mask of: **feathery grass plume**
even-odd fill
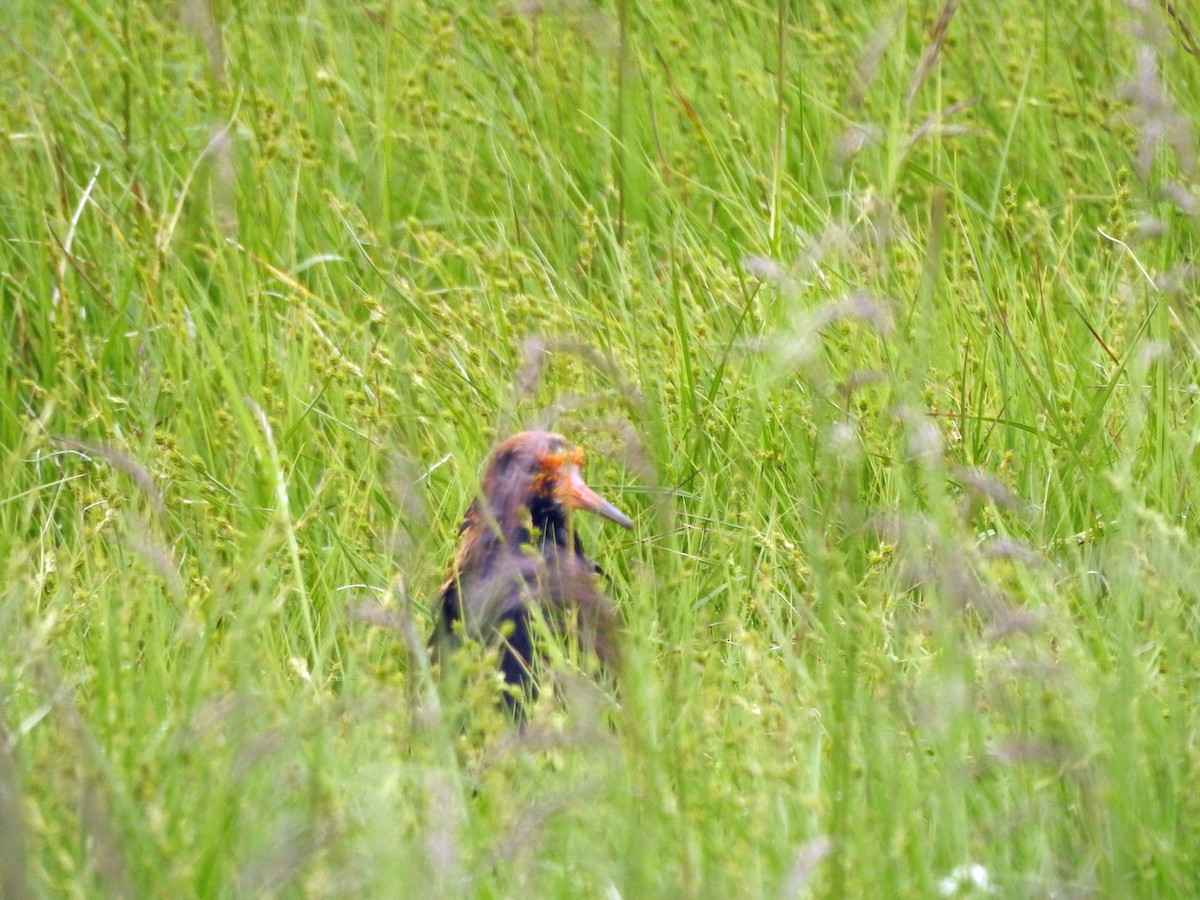
[[[857,55],[846,98],[846,109],[850,115],[864,110],[868,92],[876,76],[885,53],[896,33],[899,19],[893,15],[892,19],[875,28],[863,48]],[[841,133],[833,147],[833,162],[840,167],[845,167],[864,149],[881,141],[885,134],[884,129],[876,123],[851,121]]]
[[[234,155],[234,121],[212,125],[202,159],[207,162],[209,199],[217,228],[228,238],[237,237],[238,219],[236,193],[237,173]],[[227,86],[227,58],[222,30],[215,17],[210,0],[181,0],[180,7],[182,23],[196,34],[204,47],[207,59],[207,74],[214,93],[219,96]]]
[[[109,896],[123,898],[135,896],[130,870],[128,848],[118,815],[127,809],[118,796],[122,786],[111,783],[111,774],[105,764],[102,747],[80,710],[74,691],[62,678],[53,662],[45,655],[32,660],[29,668],[40,695],[56,710],[55,723],[61,731],[63,742],[76,752],[68,773],[60,770],[48,777],[64,777],[70,783],[57,785],[58,790],[69,791],[75,798],[80,829],[86,840],[85,863]]]
[[[760,256],[748,256],[742,259],[742,265],[746,272],[759,280],[770,283],[784,291],[790,291],[795,288],[790,273],[777,261],[768,257]]]
[[[431,769],[423,779],[426,803],[425,816],[424,850],[432,884],[429,897],[459,896],[465,883],[462,859],[462,821],[466,812],[461,806],[459,793],[445,772]]]
[[[127,518],[126,530],[128,544],[162,579],[172,599],[178,604],[185,600],[187,592],[180,573],[182,567],[168,546],[157,538],[148,528],[135,517],[131,516]]]
[[[303,883],[303,877],[336,838],[335,832],[327,825],[323,831],[310,823],[295,819],[286,819],[278,824],[267,845],[241,865],[236,875],[236,886],[242,896],[271,896],[285,893]],[[349,888],[353,886],[353,878],[339,887]]]
[[[846,460],[858,460],[861,456],[862,451],[861,436],[854,422],[842,420],[834,423],[830,429],[826,444],[828,450],[833,456]]]
[[[1200,273],[1194,264],[1187,263],[1180,263],[1156,279],[1156,286],[1166,294],[1176,296],[1188,301],[1187,292],[1200,277]]]
[[[876,370],[857,370],[850,373],[838,384],[837,389],[838,396],[843,403],[849,401],[858,391],[868,387],[884,383],[888,378],[883,372]]]
[[[400,516],[391,533],[391,543],[396,558],[403,564],[418,548],[429,532],[430,517],[425,490],[429,475],[448,460],[449,455],[422,472],[416,460],[403,450],[397,449],[389,455],[387,485],[390,496]]]
[[[522,345],[522,355],[524,363],[517,375],[516,383],[522,394],[533,394],[537,389],[542,378],[544,364],[550,353],[545,341],[537,337],[531,337],[526,339]]]
[[[796,313],[790,331],[775,338],[775,354],[781,365],[791,368],[806,365],[814,359],[818,351],[824,329],[848,321],[862,322],[878,335],[886,336],[892,332],[894,323],[888,304],[859,291],[841,300],[833,300],[815,308]]]
[[[236,202],[236,189],[237,173],[234,152],[236,148],[231,124],[214,125],[205,151],[211,175],[210,188],[211,203],[214,209],[217,227],[228,238],[236,237],[238,230],[238,218]]]
[[[808,841],[797,850],[780,891],[781,900],[797,900],[807,894],[811,882],[818,866],[834,849],[833,842],[827,837],[822,835]]]
[[[899,14],[894,12],[873,29],[868,39],[856,57],[852,76],[849,80],[849,88],[845,105],[852,110],[860,109],[864,104],[868,93],[877,76],[884,57],[898,30],[899,24]]]
[[[160,519],[165,516],[166,509],[163,496],[150,472],[131,455],[121,450],[90,441],[58,436],[54,441],[74,451],[89,462],[98,459],[129,476],[134,484],[150,501],[153,510]]]
[[[1016,511],[1025,507],[1009,487],[992,475],[975,468],[962,466],[956,466],[951,469],[950,476],[962,486],[964,493],[962,513],[964,519],[970,519],[979,504],[989,502],[1001,508]]]
[[[1194,219],[1200,217],[1200,195],[1198,195],[1196,187],[1188,187],[1175,180],[1169,180],[1163,184],[1161,188],[1163,195],[1170,199],[1181,212]]]
[[[942,137],[948,137],[972,134],[979,134],[978,130],[966,125],[948,124],[949,120],[977,105],[977,101],[972,99],[960,101],[930,115],[909,135],[907,142],[908,149],[912,148],[925,138],[931,135],[936,135]]]
[[[1150,184],[1155,159],[1161,146],[1169,148],[1180,171],[1190,181],[1196,170],[1196,140],[1193,124],[1171,98],[1162,77],[1161,58],[1169,46],[1168,30],[1160,15],[1147,0],[1128,0],[1136,49],[1136,72],[1123,85],[1122,93],[1131,107],[1134,125],[1138,137],[1137,172],[1145,183]]]
[[[834,155],[836,161],[843,166],[865,148],[878,143],[883,139],[885,133],[881,126],[871,123],[852,124],[844,131],[835,146]]]
[[[911,107],[916,96],[940,56],[952,20],[962,0],[947,0],[942,8],[931,32],[929,42],[914,73],[905,101],[906,105]]]
[[[603,429],[612,434],[616,444],[615,455],[627,469],[635,475],[639,483],[651,491],[656,501],[669,502],[670,497],[668,492],[662,490],[658,470],[652,457],[643,430],[622,419],[611,419],[602,423]]]
[[[1016,736],[1009,736],[990,743],[987,748],[987,756],[1000,765],[1035,764],[1054,769],[1063,767],[1074,755],[1070,749],[1055,741]]]
[[[21,811],[21,791],[18,782],[13,756],[14,743],[5,726],[4,718],[0,716],[0,834],[5,835],[0,847],[0,895],[15,900],[23,900],[30,895],[26,853],[26,830]],[[0,693],[0,709],[5,708],[4,697]]]
[[[809,235],[798,231],[797,236],[804,250],[792,266],[788,266],[770,257],[759,255],[742,256],[741,265],[744,271],[761,281],[772,285],[787,297],[793,297],[800,288],[807,286],[808,282],[802,279],[811,271],[821,285],[827,289],[831,286],[821,267],[823,260],[856,249],[860,239],[855,230],[841,221],[831,223],[816,235]]]
[[[992,535],[980,543],[980,552],[986,558],[1012,560],[1027,565],[1044,564],[1046,561],[1042,554],[1030,547],[1010,538]]]
[[[210,0],[181,0],[179,6],[183,23],[197,34],[205,49],[211,78],[218,83],[224,83],[226,76],[226,57],[221,29],[214,16]]]
[[[948,604],[947,608],[958,613],[974,611],[989,628],[997,629],[996,636],[1006,633],[1010,626],[1017,631],[1025,630],[1027,619],[984,574],[974,547],[967,542],[941,533],[936,522],[927,516],[910,514],[901,516],[876,515],[869,524],[881,540],[899,547],[898,561],[906,592],[930,590]]]
[[[957,866],[947,875],[938,881],[938,893],[944,897],[953,897],[972,896],[976,894],[988,895],[992,893],[994,889],[991,883],[991,878],[987,868],[979,863],[970,863]]]
[[[940,467],[943,462],[944,439],[938,427],[928,416],[908,407],[902,407],[895,412],[896,418],[903,424],[906,441],[906,460],[933,468]]]
[[[1181,47],[1192,56],[1200,60],[1200,45],[1188,23],[1179,12],[1177,7],[1173,0],[1160,0],[1163,9],[1170,21],[1175,27],[1175,35]]]
[[[564,22],[575,31],[587,38],[596,50],[608,53],[616,53],[620,43],[619,23],[612,14],[585,0],[518,0],[518,2],[502,5],[496,10],[499,16],[525,17],[529,20],[534,33],[534,56],[538,51],[538,22],[544,18],[553,18]]]

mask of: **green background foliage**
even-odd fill
[[[12,896],[446,896],[1188,896],[1198,891],[1200,714],[1194,458],[1200,438],[1200,328],[1194,304],[1200,215],[1193,126],[1200,111],[1200,59],[1188,20],[1157,3],[714,2],[710,3],[182,2],[9,0],[0,11],[0,564],[0,876]],[[563,646],[531,726],[520,735],[499,719],[489,661],[480,654],[461,691],[444,692],[422,647],[480,462],[496,439],[525,426],[554,427],[590,451],[589,482],[637,520],[634,532],[580,522],[627,625],[621,683],[590,678],[594,663]]]

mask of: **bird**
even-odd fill
[[[560,633],[575,619],[581,643],[592,650],[605,668],[614,670],[619,661],[617,638],[619,619],[615,608],[600,586],[604,571],[586,555],[574,521],[574,511],[585,510],[632,530],[630,518],[590,488],[582,478],[585,454],[561,435],[539,430],[520,431],[499,444],[488,457],[477,498],[471,503],[461,524],[459,546],[448,578],[440,590],[435,606],[437,618],[430,644],[433,657],[444,660],[467,637],[500,648],[499,667],[506,685],[501,701],[516,720],[525,720],[528,703],[537,698],[532,672],[535,655],[533,627],[536,615]]]

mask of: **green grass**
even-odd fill
[[[1152,3],[962,3],[938,42],[938,2],[553,3],[534,16],[519,3],[361,2],[147,4],[133,0],[9,1],[0,13],[0,562],[0,876],[10,896],[937,896],[955,869],[979,863],[997,897],[1194,896],[1200,889],[1200,570],[1194,461],[1200,441],[1195,127],[1200,110],[1199,18]],[[589,481],[637,519],[634,532],[581,523],[627,624],[622,684],[597,688],[569,647],[524,739],[499,721],[485,659],[460,694],[442,694],[422,655],[434,599],[489,446],[529,425],[550,425],[590,450]]]

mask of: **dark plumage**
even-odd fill
[[[461,541],[451,575],[440,592],[432,645],[439,656],[459,643],[462,634],[485,642],[502,641],[500,664],[505,680],[514,690],[505,694],[505,704],[519,717],[523,711],[522,699],[533,696],[530,666],[534,653],[531,624],[534,603],[549,626],[562,628],[575,612],[581,637],[607,666],[616,664],[617,613],[596,582],[602,570],[586,556],[572,523],[573,509],[586,509],[631,529],[630,519],[587,487],[582,478],[583,454],[559,435],[541,431],[525,431],[505,440],[491,455],[482,480],[480,497],[471,504],[460,529]]]

